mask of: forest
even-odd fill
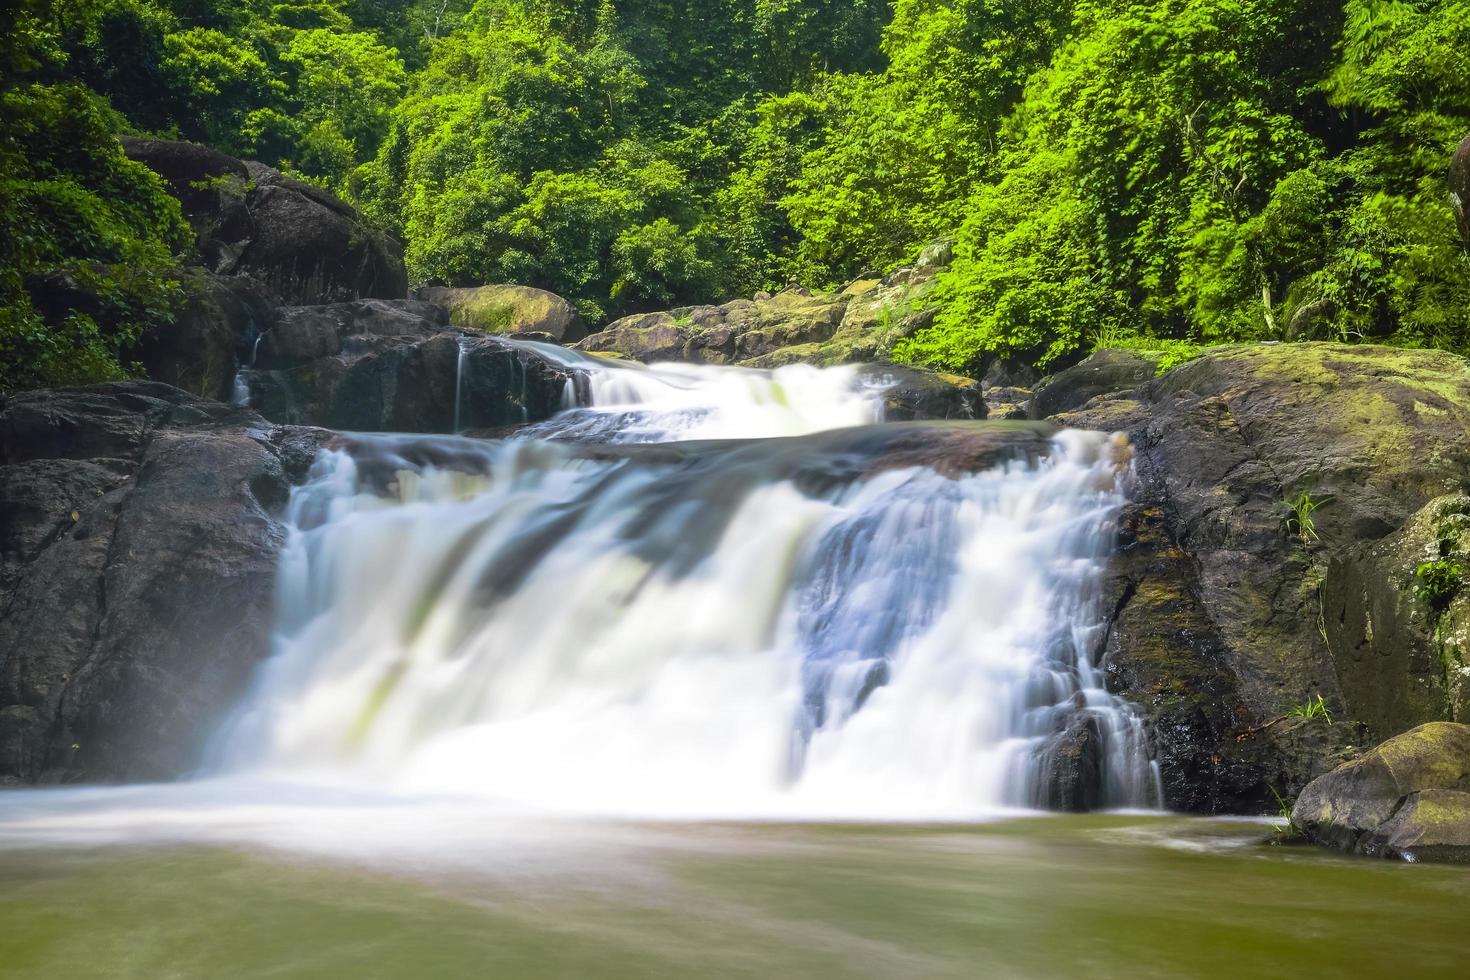
[[[128,377],[130,344],[180,302],[176,272],[192,243],[178,206],[151,172],[122,155],[118,134],[149,134],[204,143],[329,189],[404,243],[412,283],[524,283],[565,295],[593,325],[633,312],[720,300],[796,282],[819,289],[900,265],[928,241],[953,239],[956,259],[940,280],[933,323],[892,351],[894,359],[965,373],[1001,356],[1047,367],[1099,346],[1173,349],[1236,341],[1324,339],[1470,351],[1470,268],[1444,178],[1455,148],[1470,128],[1470,0],[408,0],[20,0],[0,15],[0,389]],[[56,300],[56,277],[85,285],[98,300],[84,311]]]

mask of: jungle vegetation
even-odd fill
[[[411,279],[459,285],[514,281],[560,292],[597,323],[634,311],[727,299],[795,281],[821,288],[905,262],[927,241],[952,237],[957,258],[940,283],[938,319],[893,356],[963,372],[999,355],[1047,365],[1099,344],[1339,338],[1470,351],[1470,262],[1458,237],[1444,177],[1454,148],[1470,129],[1470,0],[172,0],[23,0],[0,16],[0,388],[122,375],[130,339],[178,300],[170,271],[190,245],[186,227],[158,179],[123,156],[114,135],[135,132],[191,140],[269,164],[334,191],[404,241]],[[97,300],[82,310],[56,301],[55,279],[83,283]]]

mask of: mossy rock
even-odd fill
[[[575,343],[586,335],[585,327],[574,306],[562,297],[548,291],[520,285],[488,285],[464,288],[430,287],[418,290],[418,298],[446,308],[452,326],[494,334],[547,334],[560,343]]]
[[[1359,854],[1415,860],[1470,862],[1470,726],[1436,721],[1392,738],[1356,759],[1313,781],[1302,793],[1291,813],[1293,825],[1319,845]]]

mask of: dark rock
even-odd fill
[[[1042,419],[1083,407],[1094,397],[1112,395],[1136,389],[1153,380],[1157,373],[1159,354],[1121,350],[1102,350],[1091,355],[1078,364],[1048,378],[1036,387],[1029,408],[1032,418]]]
[[[1302,793],[1291,813],[1292,824],[1311,840],[1323,846],[1365,855],[1416,860],[1470,862],[1470,726],[1442,722],[1426,724],[1389,740],[1354,760],[1313,781]]]
[[[355,210],[329,193],[254,162],[247,163],[195,144],[125,137],[122,141],[127,156],[148,166],[165,179],[195,231],[200,254],[208,270],[224,275],[251,275],[269,287],[283,303],[327,303],[362,298],[400,298],[406,295],[407,283],[400,244],[369,226]]]
[[[1384,738],[1432,720],[1470,720],[1470,646],[1466,642],[1470,618],[1470,595],[1461,588],[1463,576],[1470,572],[1470,497],[1460,494],[1433,499],[1393,535],[1332,556],[1322,591],[1323,622],[1345,705],[1351,715],[1367,724],[1376,738]],[[1420,570],[1437,567],[1445,574],[1438,593],[1428,594]]]
[[[1460,144],[1453,158],[1450,170],[1449,183],[1452,205],[1454,209],[1461,235],[1467,249],[1470,249],[1470,135]]]
[[[268,328],[261,337],[253,366],[261,371],[297,367],[318,359],[340,355],[351,343],[350,338],[426,338],[445,331],[447,321],[443,308],[426,302],[413,300],[363,300],[354,302],[313,306],[283,307],[276,311]]]
[[[479,332],[498,334],[530,335],[556,343],[572,344],[586,337],[585,326],[575,307],[565,299],[545,290],[516,285],[489,285],[480,287],[458,288],[428,287],[417,291],[418,298],[444,307],[448,312],[449,322],[455,326]]]
[[[1048,740],[1040,755],[1040,770],[1046,777],[1033,804],[1042,809],[1066,812],[1090,812],[1103,805],[1103,737],[1096,719],[1079,710],[1071,715],[1065,730]]]
[[[0,781],[35,782],[141,780],[177,777],[197,764],[204,739],[267,651],[277,553],[284,535],[266,507],[286,499],[289,456],[301,457],[313,435],[273,429],[252,412],[198,399],[163,384],[141,382],[22,393],[0,400],[0,720]]]
[[[346,336],[339,352],[278,369],[260,369],[250,373],[251,402],[269,419],[284,422],[317,424],[336,429],[356,431],[444,432],[489,428],[545,420],[561,409],[568,386],[578,383],[569,370],[533,352],[492,338],[441,332],[425,337]],[[323,335],[312,332],[292,342],[290,350],[300,355],[307,340],[321,340]]]
[[[151,328],[141,337],[132,355],[143,365],[148,377],[183,389],[204,398],[228,402],[232,396],[235,377],[240,364],[248,360],[253,341],[267,325],[272,314],[271,301],[263,287],[246,277],[224,277],[198,269],[187,271],[181,279],[187,300],[171,322]]]
[[[888,386],[884,396],[884,421],[914,421],[928,419],[985,419],[988,412],[978,384],[971,379],[910,368],[887,365],[875,365],[865,369],[864,376],[870,383]]]
[[[1165,588],[1121,590],[1113,628],[1126,638],[1108,654],[1114,690],[1141,705],[1149,719],[1170,805],[1183,809],[1264,809],[1270,788],[1286,796],[1374,734],[1393,735],[1435,700],[1411,691],[1425,679],[1424,657],[1402,647],[1369,677],[1356,674],[1364,623],[1347,612],[1365,588],[1334,569],[1363,561],[1374,543],[1401,526],[1431,499],[1459,487],[1470,469],[1470,369],[1464,359],[1446,353],[1326,344],[1286,344],[1216,349],[1128,393],[1090,397],[1084,408],[1053,417],[1057,424],[1128,432],[1136,450],[1137,502],[1153,510],[1159,533],[1139,536],[1144,555],[1170,569]],[[1305,492],[1322,505],[1315,513],[1315,537],[1293,532],[1288,501]],[[1291,709],[1321,696],[1335,713],[1337,724],[1286,718]],[[1424,617],[1389,620],[1378,614],[1373,627],[1425,630]],[[1324,580],[1340,575],[1343,586],[1322,591]],[[1207,701],[1195,705],[1191,691],[1210,691]]]

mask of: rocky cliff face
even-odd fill
[[[1443,521],[1448,502],[1415,519],[1421,510],[1470,479],[1470,364],[1449,353],[1326,344],[1225,347],[1143,383],[1116,364],[1129,356],[1114,352],[1104,357],[1122,390],[1098,391],[1099,364],[1085,362],[1039,387],[1060,404],[1084,404],[1052,418],[1061,424],[1129,431],[1136,453],[1138,507],[1125,523],[1107,663],[1119,689],[1149,710],[1172,804],[1195,810],[1266,810],[1277,792],[1286,798],[1354,750],[1423,722],[1457,717],[1463,682],[1445,671],[1443,614],[1435,615],[1415,583],[1419,562],[1439,554]],[[1320,696],[1337,723],[1291,715]]]
[[[195,398],[166,385],[143,382],[16,394],[0,403],[0,783],[174,778],[199,763],[203,740],[266,652],[281,528],[271,516],[328,433],[271,427],[253,412]]]

